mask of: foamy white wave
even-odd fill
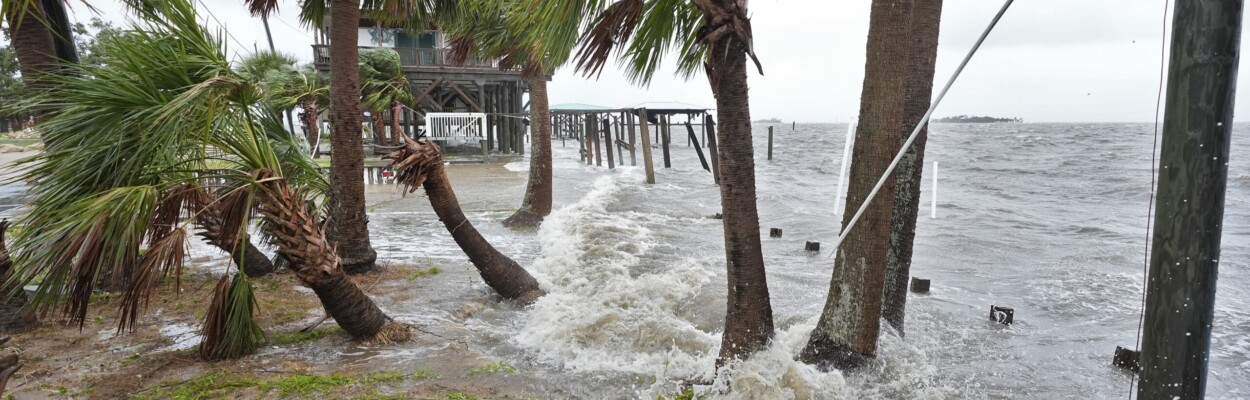
[[[598,178],[589,193],[579,201],[554,212],[547,218],[538,233],[543,252],[531,269],[549,293],[533,306],[515,340],[521,346],[535,350],[544,358],[575,370],[614,371],[653,375],[659,379],[692,376],[712,368],[720,333],[705,332],[677,316],[678,310],[697,295],[702,287],[714,276],[712,265],[691,259],[683,260],[655,270],[639,273],[640,259],[658,245],[652,232],[639,221],[664,217],[642,213],[609,213],[604,207],[619,193],[623,181],[635,185],[642,183],[640,173],[630,172]]]
[[[510,171],[517,172],[521,172],[528,171],[529,169],[530,160],[528,156],[526,157],[522,157],[510,162],[505,164],[504,168]]]

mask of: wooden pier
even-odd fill
[[[551,107],[553,142],[563,146],[570,146],[574,141],[580,150],[580,160],[590,165],[603,166],[613,170],[617,165],[625,165],[627,159],[630,166],[638,166],[640,153],[647,172],[647,183],[654,183],[654,164],[652,158],[652,145],[661,148],[663,168],[671,168],[671,147],[673,136],[672,130],[674,125],[687,132],[687,147],[695,147],[703,160],[702,148],[707,147],[712,155],[712,166],[717,166],[714,129],[708,129],[710,124],[714,124],[706,108],[680,103],[645,103],[627,108],[614,108],[582,104],[558,104]],[[710,172],[715,171],[705,162],[703,167]],[[699,133],[695,134],[696,124]]]

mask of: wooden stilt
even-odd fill
[[[625,114],[628,125],[628,141],[630,145],[631,166],[637,166],[636,147],[635,140],[637,133],[635,122],[636,115],[628,112]]]
[[[667,115],[661,115],[658,120],[661,124],[660,128],[662,136],[661,142],[664,164],[664,168],[671,168],[670,150],[669,145],[671,141],[670,130],[670,122]]]
[[[649,130],[648,128],[647,113],[646,109],[643,108],[639,110],[640,131],[642,140],[643,155],[646,178],[646,183],[651,184],[655,184],[655,173],[653,164]]]
[[[604,137],[604,143],[606,147],[605,152],[607,156],[607,160],[609,169],[615,169],[615,164],[613,152],[613,147],[615,147],[612,135],[611,124],[610,118],[605,118],[602,123],[602,137]]]
[[[599,132],[598,114],[591,114],[589,117],[587,126],[588,128],[588,132],[592,138],[594,145],[595,166],[602,166],[602,136]]]
[[[720,181],[719,154],[718,142],[716,135],[716,127],[715,122],[711,115],[705,115],[704,120],[708,136],[707,137],[707,144],[711,160],[713,176],[716,183],[718,186]]]

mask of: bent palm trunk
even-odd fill
[[[27,297],[23,288],[4,285],[0,290],[4,300],[0,305],[0,331],[13,333],[28,331],[36,326],[38,322],[37,317],[31,309],[27,307]],[[4,241],[5,232],[10,225],[8,220],[0,221],[0,283],[8,283],[12,273],[13,264]]]
[[[546,80],[542,76],[530,80],[532,120],[531,139],[531,156],[528,182],[522,205],[513,215],[503,221],[504,226],[532,228],[539,226],[552,209],[552,194],[553,188],[552,175],[551,129]]]
[[[531,303],[544,294],[535,279],[517,263],[494,248],[475,228],[464,215],[444,170],[440,149],[433,142],[418,142],[401,133],[406,145],[383,158],[393,161],[391,167],[396,172],[397,180],[407,186],[409,192],[415,191],[417,186],[422,186],[426,191],[433,209],[457,243],[470,259],[486,283],[504,298],[523,304]]]
[[[264,182],[265,189],[260,194],[260,212],[273,226],[272,235],[277,239],[278,251],[290,261],[288,266],[302,282],[316,293],[327,313],[334,318],[341,328],[356,339],[389,342],[407,339],[410,334],[404,325],[394,321],[379,309],[376,305],[345,273],[340,264],[340,259],[334,252],[317,222],[297,193],[283,179],[271,179]]]
[[[251,243],[250,236],[244,231],[241,236],[233,232],[228,232],[224,222],[223,209],[224,204],[219,202],[213,202],[210,195],[200,187],[196,194],[197,207],[203,210],[195,214],[196,224],[203,230],[197,234],[207,243],[229,254],[237,267],[250,277],[257,277],[276,272],[276,268],[267,256]]]

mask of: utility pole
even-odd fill
[[[1202,399],[1205,391],[1221,238],[1240,40],[1243,0],[1212,0],[1208,1],[1177,1],[1175,8],[1159,174],[1143,330],[1139,399]]]

